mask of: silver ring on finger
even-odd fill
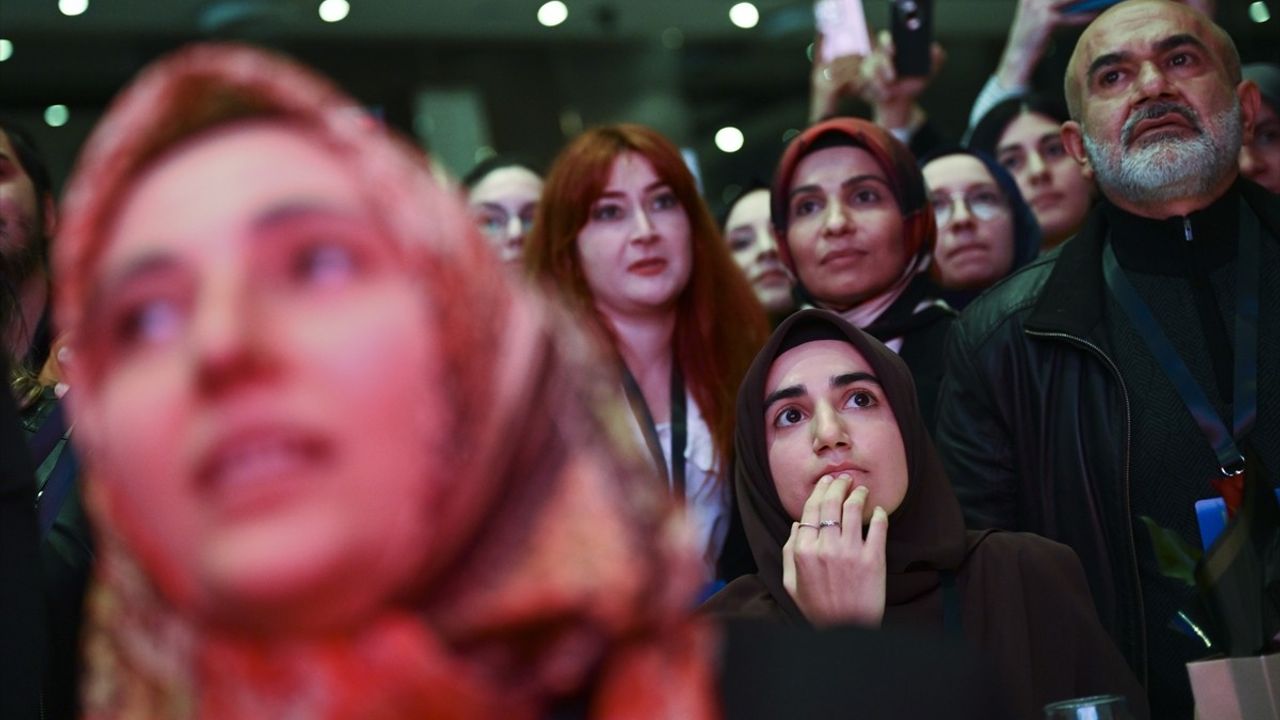
[[[820,525],[810,523],[800,522],[797,526],[804,528],[811,528],[816,530],[820,529]]]
[[[839,528],[841,526],[841,522],[837,520],[822,520],[819,524],[820,528],[831,527],[835,527]]]

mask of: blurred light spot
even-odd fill
[[[815,47],[814,43],[809,43],[806,48],[806,57],[809,62],[813,61]]]
[[[339,22],[347,17],[350,11],[350,5],[348,0],[324,0],[319,4],[318,12],[321,19],[326,22],[333,23]]]
[[[783,143],[788,143],[800,134],[800,130],[793,128],[788,128],[782,135],[782,139]]]
[[[759,21],[759,12],[755,5],[749,2],[741,2],[732,6],[729,11],[729,17],[731,22],[739,28],[748,29],[755,27]]]
[[[742,148],[744,144],[744,137],[742,132],[736,127],[729,126],[720,129],[716,132],[714,140],[717,148],[726,153],[731,153],[736,152]]]
[[[1256,23],[1264,23],[1269,21],[1271,16],[1267,4],[1261,0],[1257,0],[1249,6],[1249,15],[1252,21]]]
[[[47,125],[55,128],[64,126],[69,121],[69,110],[66,105],[56,104],[46,108],[44,115],[44,119]]]
[[[547,27],[554,27],[559,25],[567,19],[569,12],[565,3],[560,0],[552,0],[543,4],[537,12],[537,18],[540,23]]]
[[[735,199],[742,190],[742,186],[735,184],[729,184],[723,189],[721,198],[723,203],[727,205]]]
[[[663,44],[667,49],[674,50],[681,48],[684,43],[684,36],[682,31],[678,28],[674,27],[666,28],[662,33],[661,40]]]
[[[584,122],[581,113],[573,109],[565,109],[560,114],[559,121],[562,134],[567,138],[571,138],[576,136],[584,131]]]
[[[479,146],[474,153],[474,162],[478,164],[497,155],[496,149],[488,146]]]
[[[83,14],[87,9],[89,4],[88,0],[59,0],[58,5],[60,12],[67,16],[77,16]]]
[[[12,42],[8,39],[0,38],[0,62],[6,61],[12,57],[14,52],[14,47]]]

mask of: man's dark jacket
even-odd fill
[[[1096,208],[1079,234],[1056,251],[1037,260],[973,302],[953,326],[946,349],[947,372],[939,395],[938,444],[970,528],[994,527],[1037,533],[1071,546],[1081,558],[1102,621],[1145,685],[1146,651],[1145,622],[1130,497],[1131,403],[1109,339],[1103,312],[1107,296],[1101,258],[1106,234],[1105,213]],[[1280,237],[1280,198],[1250,183],[1237,182],[1240,191],[1272,239]]]

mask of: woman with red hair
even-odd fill
[[[936,396],[943,372],[942,348],[955,312],[936,298],[937,290],[926,275],[938,233],[923,177],[910,151],[883,129],[865,120],[835,117],[811,127],[791,141],[779,163],[772,188],[771,215],[778,236],[780,254],[797,279],[799,297],[810,305],[831,310],[896,351],[913,373],[926,426],[933,430]]]
[[[535,277],[549,282],[611,344],[621,368],[638,435],[646,440],[656,466],[665,473],[674,495],[684,498],[697,544],[702,550],[706,578],[711,580],[725,543],[731,517],[730,487],[722,478],[729,464],[734,418],[734,394],[743,374],[768,333],[767,319],[751,288],[733,262],[677,148],[653,129],[627,124],[595,128],[576,138],[562,151],[549,172],[526,252],[527,266]]]

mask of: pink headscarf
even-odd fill
[[[445,364],[444,401],[463,432],[430,449],[459,473],[422,481],[442,484],[440,510],[424,520],[436,530],[417,582],[358,634],[341,638],[245,639],[203,625],[167,601],[136,542],[146,535],[110,511],[112,482],[94,482],[103,473],[87,455],[90,500],[102,541],[88,625],[86,717],[469,717],[534,718],[565,698],[585,699],[594,717],[702,717],[712,714],[706,630],[686,616],[698,575],[696,561],[645,458],[628,443],[624,409],[609,402],[614,384],[593,350],[538,295],[514,283],[477,233],[458,200],[427,172],[424,157],[391,135],[332,85],[302,66],[256,49],[228,44],[187,47],[146,69],[114,103],[91,137],[69,184],[55,254],[56,318],[73,339],[81,328],[105,234],[124,193],[149,163],[192,136],[243,119],[278,119],[304,128],[355,174],[383,228],[401,247],[441,327],[437,348]],[[70,370],[77,392],[94,392],[94,374],[76,361]]]

